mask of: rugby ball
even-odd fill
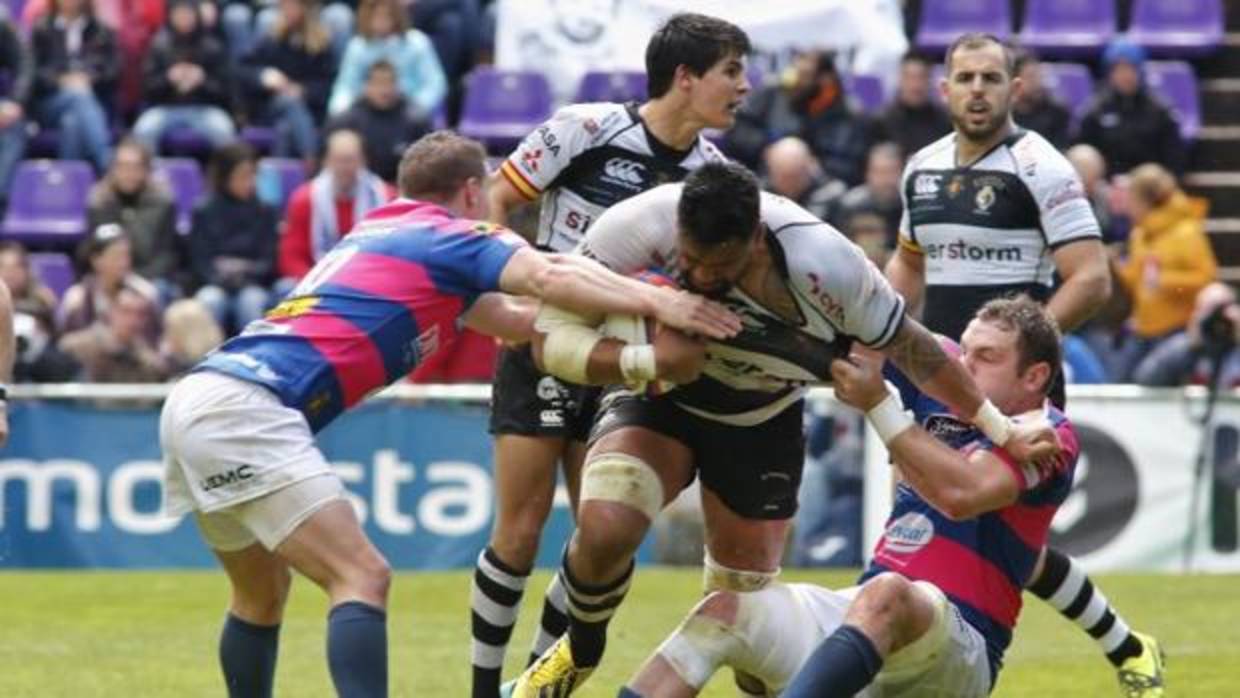
[[[614,313],[606,316],[601,331],[604,336],[622,341],[629,345],[652,344],[658,331],[659,323],[653,318],[630,314]],[[675,388],[675,384],[665,381],[657,380],[641,384],[627,386],[635,392],[643,392],[652,396],[664,394]],[[633,275],[637,279],[647,283],[674,288],[679,288],[678,284],[668,276],[653,270],[646,270]]]

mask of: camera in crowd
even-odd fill
[[[1237,345],[1237,328],[1236,317],[1240,312],[1240,305],[1233,303],[1225,303],[1217,307],[1201,320],[1199,328],[1203,353],[1212,356],[1220,357],[1227,354]]]

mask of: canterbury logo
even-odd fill
[[[645,168],[642,164],[618,157],[609,159],[604,166],[604,172],[609,178],[630,184],[641,186],[644,182],[644,174]]]

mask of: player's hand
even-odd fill
[[[875,357],[854,352],[847,359],[836,359],[831,362],[830,369],[836,398],[845,403],[863,412],[867,412],[885,399],[889,394],[881,372],[881,362]]]
[[[658,379],[677,384],[686,384],[695,381],[700,375],[705,362],[706,354],[704,341],[689,336],[677,330],[660,326],[653,341]]]
[[[743,328],[739,317],[723,305],[698,295],[686,291],[667,288],[660,288],[661,295],[656,306],[656,319],[663,324],[690,334],[701,335],[715,339],[725,339],[735,336]]]
[[[1014,420],[1009,438],[1003,447],[1018,463],[1051,464],[1062,449],[1057,434],[1047,419],[1036,419]]]

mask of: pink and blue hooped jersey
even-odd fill
[[[316,431],[374,391],[397,380],[441,348],[449,345],[460,328],[460,318],[480,294],[497,290],[501,271],[525,240],[499,225],[453,217],[446,209],[433,204],[402,199],[372,211],[306,275],[285,300],[204,359],[195,369],[216,371],[271,388],[285,404],[301,411]]]
[[[962,616],[986,638],[993,679],[997,674],[1022,605],[1022,591],[1047,540],[1052,518],[1071,490],[1080,445],[1073,427],[1064,414],[1048,404],[1047,415],[1064,449],[1053,464],[1040,468],[1015,462],[1005,450],[997,447],[971,424],[951,414],[946,407],[917,390],[908,380],[889,367],[885,375],[899,388],[905,405],[912,409],[917,422],[938,439],[967,455],[979,449],[990,450],[1006,464],[1022,490],[1016,503],[967,520],[951,521],[905,483],[898,484],[894,505],[869,567],[862,573],[861,582],[888,570],[912,579],[928,580],[942,590],[960,610]]]

